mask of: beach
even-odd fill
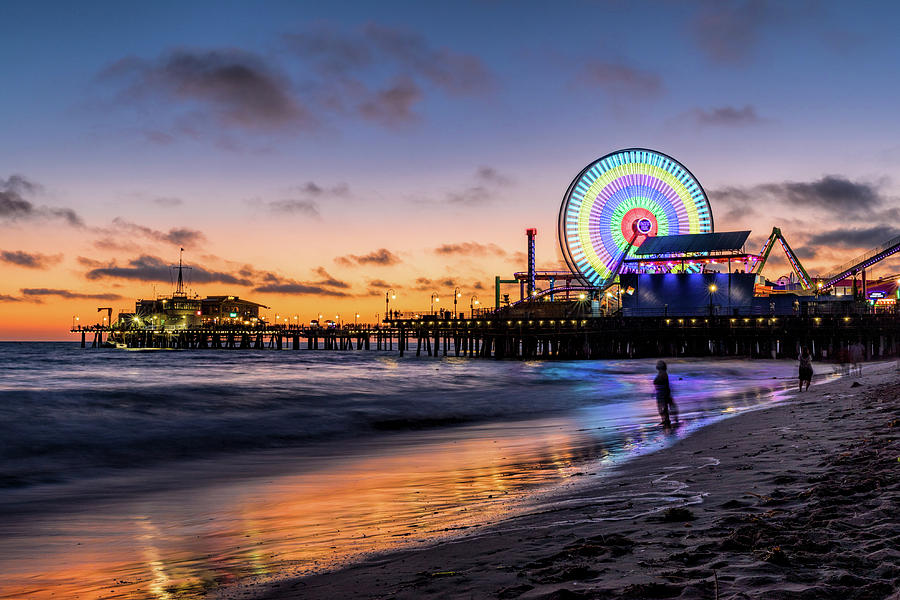
[[[900,597],[900,557],[898,495],[900,404],[897,367],[892,363],[869,365],[862,375],[822,382],[767,409],[750,411],[707,426],[667,448],[631,460],[606,477],[541,502],[524,513],[458,538],[411,550],[378,555],[340,570],[271,585],[236,588],[222,597],[253,597],[259,600],[334,598],[630,598],[815,599],[822,598],[879,599]]]

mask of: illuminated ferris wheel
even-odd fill
[[[633,148],[613,152],[593,162],[582,170],[569,186],[560,209],[558,224],[561,250],[570,269],[581,276],[590,286],[601,287],[611,284],[624,258],[651,236],[708,233],[713,232],[713,219],[706,193],[695,177],[678,161],[662,153],[646,149]]]

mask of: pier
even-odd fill
[[[234,328],[230,329],[197,327],[177,330],[120,330],[99,326],[71,329],[81,335],[81,347],[111,345],[129,349],[328,351],[335,352],[377,351],[430,358],[456,357],[490,359],[545,360],[604,359],[666,357],[713,357],[795,358],[801,346],[808,346],[816,360],[833,360],[841,348],[862,341],[868,358],[897,357],[900,343],[900,317],[895,314],[855,314],[849,315],[795,316],[597,317],[541,320],[485,319],[480,320],[425,318],[396,320],[381,326],[329,328],[285,327]]]

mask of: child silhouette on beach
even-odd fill
[[[662,420],[661,424],[666,428],[672,425],[670,417],[674,417],[675,422],[678,423],[678,412],[672,396],[668,377],[666,361],[660,360],[656,363],[657,374],[653,381],[656,392],[656,397],[659,414]]]
[[[808,391],[813,373],[813,369],[811,364],[812,358],[807,347],[803,346],[799,358],[799,388],[801,392],[805,389],[803,387],[804,381],[806,384],[806,390]]]

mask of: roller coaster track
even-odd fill
[[[833,272],[824,278],[823,289],[832,287],[837,282],[847,277],[854,275],[859,272],[900,251],[900,235],[870,250],[846,263],[835,268]]]

